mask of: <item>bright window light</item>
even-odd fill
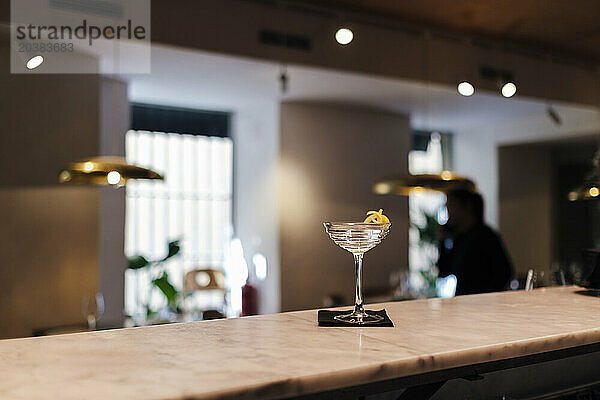
[[[450,275],[444,278],[438,278],[436,282],[436,292],[438,297],[443,298],[450,298],[455,296],[456,289],[457,285],[457,279],[455,275]]]
[[[474,86],[470,83],[466,81],[464,81],[459,83],[457,87],[458,93],[462,95],[467,97],[473,95],[475,91]]]
[[[248,266],[244,256],[242,244],[240,238],[235,238],[231,240],[230,247],[230,257],[227,269],[226,267],[229,292],[230,307],[235,315],[240,315],[242,308],[242,288],[246,283],[249,275]]]
[[[129,180],[126,189],[126,215],[125,252],[127,256],[142,255],[149,260],[159,260],[165,256],[166,243],[179,238],[181,247],[180,254],[164,263],[172,284],[181,291],[183,287],[183,278],[187,272],[197,269],[209,269],[222,270],[231,282],[235,281],[237,288],[233,288],[237,307],[232,315],[237,315],[241,309],[241,286],[245,281],[246,267],[240,257],[242,250],[240,241],[231,244],[232,210],[233,141],[229,138],[170,133],[133,131],[126,133],[126,156],[129,163],[145,166],[165,174],[165,181]],[[125,279],[125,309],[127,314],[135,316],[145,312],[145,304],[150,303],[152,309],[159,310],[165,303],[164,296],[153,289],[145,271],[127,269]],[[186,305],[206,309],[219,309],[222,303],[222,295],[216,290],[186,299]]]
[[[350,29],[346,28],[341,28],[336,31],[335,37],[336,41],[340,44],[345,45],[349,44],[353,39],[353,33]]]
[[[266,279],[267,275],[267,262],[266,258],[263,254],[259,253],[257,253],[253,255],[252,260],[255,270],[256,278],[261,281]]]
[[[447,219],[447,212],[444,206],[445,202],[445,195],[439,192],[421,190],[412,190],[409,194],[409,217],[411,222],[409,232],[409,280],[407,286],[412,290],[423,293],[429,291],[429,282],[425,280],[423,274],[431,271],[437,260],[437,244],[421,241],[418,226],[424,227],[427,223],[426,215],[433,216],[437,215],[438,223],[445,223]],[[413,150],[409,152],[408,166],[410,174],[437,174],[443,172],[444,158],[441,135],[436,132],[432,132],[426,150]]]

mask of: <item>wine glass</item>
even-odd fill
[[[97,329],[97,322],[102,316],[104,312],[105,308],[104,297],[100,292],[84,296],[82,303],[82,310],[83,314],[87,321],[88,326],[88,330],[92,331]]]
[[[342,314],[334,317],[334,319],[345,322],[355,324],[364,324],[375,323],[384,319],[380,316],[366,313],[363,306],[362,285],[362,265],[364,253],[376,246],[388,235],[392,223],[363,223],[341,222],[325,222],[324,225],[326,231],[330,237],[337,245],[353,254],[355,262],[356,279],[355,300],[354,310],[347,314]]]

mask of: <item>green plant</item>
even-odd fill
[[[420,242],[437,246],[438,240],[438,234],[439,224],[435,215],[427,213],[426,211],[420,210],[425,220],[425,224],[421,225],[414,224],[417,229],[419,234],[419,238]]]
[[[164,267],[163,263],[168,260],[177,255],[181,250],[178,239],[169,243],[166,256],[159,260],[151,261],[147,260],[144,256],[139,255],[128,257],[128,269],[135,270],[148,270],[151,276],[155,276],[151,281],[150,291],[155,287],[165,296],[169,309],[180,314],[181,311],[178,304],[178,300],[180,294],[176,287],[170,282],[168,274]],[[152,310],[149,303],[145,305],[147,317],[157,312]]]
[[[433,297],[436,293],[436,284],[438,273],[436,266],[437,260],[437,254],[436,250],[438,243],[438,231],[440,226],[435,214],[430,214],[421,208],[420,212],[424,220],[423,224],[411,223],[417,230],[419,237],[419,242],[418,246],[425,256],[427,263],[426,268],[418,271],[425,283],[423,290],[426,297]]]
[[[434,297],[436,294],[436,285],[438,274],[437,268],[433,264],[430,269],[419,271],[419,272],[426,283],[426,287],[425,292],[426,297]]]

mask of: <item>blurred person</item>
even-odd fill
[[[454,189],[447,192],[447,203],[448,219],[445,225],[440,226],[439,258],[438,262],[439,276],[444,277],[455,274],[457,280],[456,295],[461,295],[501,291],[507,289],[513,273],[513,267],[500,236],[484,222],[484,201],[480,194],[468,190]]]

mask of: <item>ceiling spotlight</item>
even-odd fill
[[[508,82],[503,85],[501,89],[501,93],[505,98],[509,98],[513,96],[516,93],[517,89],[516,85],[512,82]]]
[[[472,84],[466,81],[464,81],[459,83],[457,87],[458,93],[462,95],[467,97],[473,95],[475,91],[475,90]]]
[[[335,34],[335,38],[338,43],[344,45],[346,45],[350,43],[353,39],[353,33],[350,29],[346,28],[339,28]]]
[[[29,59],[26,64],[26,67],[31,70],[36,68],[38,67],[43,63],[44,59],[41,55],[36,55]]]

